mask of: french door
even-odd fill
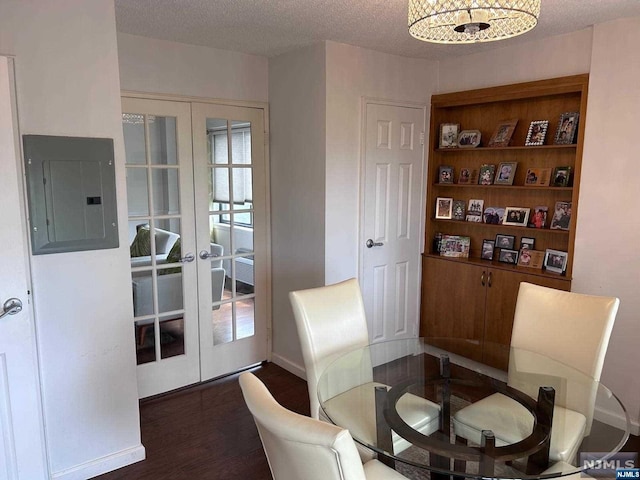
[[[267,287],[266,182],[263,109],[124,97],[123,102],[123,126],[125,139],[135,341],[137,350],[139,394],[141,398],[226,374],[266,359]]]

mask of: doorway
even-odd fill
[[[265,360],[267,355],[267,205],[264,109],[192,102],[123,97],[123,125],[125,140],[135,338],[137,353],[139,393],[141,398],[220,376]]]
[[[426,119],[426,106],[399,104],[363,99],[363,143],[360,246],[361,258],[361,283],[370,337],[372,342],[414,337],[418,336],[421,268],[421,253],[423,246],[423,210],[425,166],[424,155],[424,130]]]

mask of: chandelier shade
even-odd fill
[[[526,33],[537,25],[540,9],[541,0],[409,0],[408,17],[409,34],[418,39],[429,42],[447,44],[460,44],[495,41],[512,37]]]

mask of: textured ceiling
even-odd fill
[[[270,57],[324,40],[330,40],[403,56],[433,59],[463,55],[583,29],[591,25],[623,17],[640,16],[640,0],[543,0],[538,27],[526,34],[509,40],[480,44],[453,46],[433,45],[413,39],[407,32],[407,0],[115,0],[117,29],[125,33]]]

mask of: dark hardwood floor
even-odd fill
[[[142,442],[146,449],[146,460],[97,477],[101,480],[207,480],[211,479],[266,480],[272,478],[253,419],[244,402],[236,374],[211,382],[149,400],[143,400],[140,405]],[[289,409],[306,415],[310,412],[306,382],[272,363],[268,363],[251,370],[263,381],[279,403]]]
[[[142,441],[146,449],[146,460],[95,478],[101,480],[235,480],[267,480],[272,478],[253,419],[246,406],[235,374],[228,377],[141,402],[140,406]],[[309,415],[309,404],[306,382],[274,364],[267,363],[252,370],[266,385],[277,401],[287,408],[302,414]],[[631,437],[623,451],[640,452],[640,437]]]

